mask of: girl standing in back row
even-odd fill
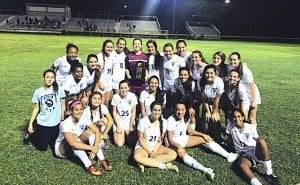
[[[78,50],[79,50],[77,46],[71,43],[68,43],[66,47],[66,56],[63,56],[55,60],[51,68],[56,72],[56,80],[59,87],[62,86],[66,78],[70,73],[71,67],[79,62],[81,62],[81,60],[78,56]]]
[[[249,111],[248,118],[246,116],[245,120],[248,121],[253,124],[257,124],[256,116],[259,103],[260,104],[261,104],[261,100],[259,90],[254,80],[252,72],[247,66],[242,64],[240,54],[237,52],[232,52],[229,57],[230,61],[229,69],[237,69],[240,71],[241,83],[246,87],[246,91],[250,100],[250,107]]]

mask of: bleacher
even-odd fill
[[[124,33],[128,32],[131,33],[151,34],[159,34],[160,32],[160,30],[156,21],[138,20],[121,20],[119,32]]]
[[[220,32],[214,25],[210,23],[200,22],[191,22],[187,21],[186,24],[186,28],[192,38],[197,39],[215,40],[219,40],[220,38]]]

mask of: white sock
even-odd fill
[[[271,175],[273,173],[271,160],[268,160],[263,162],[265,170],[267,175]]]
[[[191,127],[194,131],[196,127],[196,124],[194,123],[192,124],[190,124]]]
[[[83,150],[79,150],[73,149],[74,155],[78,157],[82,162],[87,169],[89,167],[93,164],[92,163],[89,159],[85,151]]]
[[[90,147],[91,146],[93,146],[95,142],[95,134],[91,134],[93,135],[90,135],[88,139]]]
[[[159,163],[159,169],[167,169],[167,165],[165,163],[161,163],[160,165]]]
[[[254,179],[251,179],[250,184],[253,185],[262,185],[260,181],[256,178],[252,178]]]
[[[99,149],[96,155],[97,155],[98,159],[100,160],[104,160],[105,158],[103,152],[101,148],[99,148]],[[89,135],[91,136],[88,138],[90,146],[93,146],[95,142],[95,134],[91,134],[93,135]]]
[[[218,144],[216,142],[212,141],[211,141],[207,143],[206,142],[206,147],[210,149],[212,151],[226,158],[229,156],[229,153],[223,148]]]
[[[186,154],[183,158],[184,163],[188,165],[189,166],[201,171],[206,172],[208,168],[205,167],[197,161],[192,157],[187,154],[187,156]]]

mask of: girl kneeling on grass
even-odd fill
[[[172,148],[176,150],[179,157],[182,158],[184,163],[198,170],[203,171],[205,175],[209,180],[213,180],[215,175],[212,169],[205,167],[192,157],[188,155],[188,154],[184,148],[189,147],[198,146],[204,143],[207,148],[216,153],[226,158],[228,162],[232,162],[238,158],[238,154],[233,153],[229,153],[213,140],[210,136],[197,131],[193,130],[191,126],[190,120],[185,119],[186,112],[186,108],[184,104],[180,102],[176,104],[175,110],[175,114],[169,117],[167,125],[168,137],[168,141]],[[196,121],[192,118],[192,122]],[[187,135],[191,133],[193,135]]]
[[[41,87],[35,90],[32,100],[34,105],[31,117],[29,122],[28,129],[28,133],[23,140],[26,145],[29,141],[39,150],[43,151],[47,150],[49,144],[54,152],[54,144],[59,132],[59,125],[60,121],[64,118],[65,104],[65,92],[61,89],[59,89],[56,80],[56,75],[54,71],[49,69],[43,73],[44,87]],[[34,127],[35,118],[37,123]]]
[[[92,165],[92,160],[97,156],[100,163],[107,172],[113,168],[107,163],[104,157],[102,150],[99,145],[100,145],[101,136],[99,131],[97,127],[89,120],[82,117],[83,111],[83,107],[80,101],[74,100],[70,105],[69,109],[72,115],[70,116],[60,124],[60,132],[55,144],[55,152],[56,156],[60,158],[64,158],[69,157],[68,152],[68,148],[71,147],[74,155],[78,157],[84,165],[86,171],[91,174],[99,176],[101,173],[96,167]],[[89,157],[86,152],[86,151],[90,152]],[[85,144],[88,142],[90,144]]]
[[[166,120],[162,118],[162,105],[159,101],[154,101],[151,105],[151,115],[143,117],[139,122],[137,129],[138,131],[138,141],[136,144],[134,152],[134,158],[139,164],[142,173],[144,170],[144,166],[154,167],[162,169],[168,169],[177,172],[179,171],[177,167],[170,162],[175,160],[177,155],[175,151],[162,145],[163,140],[166,129]]]
[[[114,140],[115,144],[119,147],[122,147],[125,143],[125,139],[128,144],[131,145],[135,144],[136,142],[135,124],[136,112],[137,99],[135,94],[129,92],[130,88],[129,82],[126,80],[122,80],[119,85],[119,93],[115,94],[112,99],[111,104],[113,107],[113,116],[115,125],[113,126],[114,136]]]

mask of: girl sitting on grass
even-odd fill
[[[167,129],[167,135],[168,141],[171,147],[176,151],[178,155],[183,161],[187,165],[203,172],[208,179],[209,180],[213,180],[215,175],[212,169],[205,167],[201,164],[195,159],[189,155],[185,149],[187,147],[199,146],[204,143],[207,148],[216,153],[227,159],[228,162],[232,162],[238,158],[238,154],[233,153],[229,153],[213,140],[210,136],[194,130],[191,126],[191,121],[185,118],[186,112],[186,108],[184,104],[180,102],[176,104],[175,110],[175,114],[168,118]],[[187,135],[191,133],[193,135]],[[194,119],[191,120],[194,121]]]
[[[109,138],[108,133],[113,125],[113,121],[112,117],[109,112],[108,108],[102,103],[102,94],[99,92],[92,92],[89,98],[89,102],[87,107],[84,109],[83,116],[84,117],[89,120],[97,126],[100,131],[101,134],[103,139],[105,140]],[[101,146],[105,149],[109,148],[108,147],[102,140],[101,142]]]
[[[162,118],[162,105],[159,101],[154,101],[151,105],[151,114],[140,119],[137,129],[138,131],[138,141],[136,144],[134,152],[134,158],[139,164],[141,172],[144,172],[144,166],[160,168],[161,169],[167,169],[172,170],[178,173],[178,168],[170,162],[175,160],[177,155],[175,151],[162,145],[166,129],[166,120]]]
[[[105,170],[111,170],[112,168],[107,162],[100,147],[101,135],[97,127],[88,119],[82,117],[83,111],[83,107],[80,101],[74,100],[70,105],[69,109],[72,115],[70,116],[60,124],[60,132],[55,144],[55,153],[57,157],[62,158],[66,158],[71,156],[68,152],[70,148],[75,156],[76,156],[80,159],[84,166],[86,171],[91,174],[99,176],[101,173],[96,167],[92,165],[92,160],[97,156],[99,162]],[[87,155],[86,151],[90,152],[89,156]]]

